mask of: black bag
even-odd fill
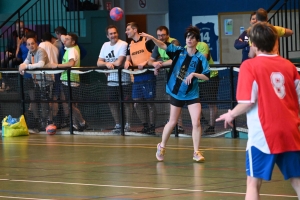
[[[99,6],[98,4],[93,3],[89,0],[84,0],[86,1],[82,2],[79,0],[62,0],[62,3],[63,5],[66,9],[66,11],[73,11],[94,10],[98,10]]]
[[[77,10],[82,11],[83,9],[83,5],[82,5],[83,3],[79,0],[61,0],[63,5],[66,9],[66,11],[79,11]]]
[[[83,10],[98,10],[99,6],[98,4],[93,3],[89,0],[85,0],[82,4],[83,8]]]

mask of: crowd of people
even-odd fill
[[[39,43],[36,32],[24,27],[24,21],[16,21],[16,30],[14,31],[6,49],[6,57],[1,60],[1,67],[6,68],[14,68],[18,67],[20,75],[23,75],[25,93],[28,94],[30,100],[34,101],[39,99],[44,100],[64,100],[68,99],[69,95],[67,84],[67,71],[55,74],[38,74],[25,72],[28,70],[47,67],[50,68],[57,68],[80,67],[81,49],[77,46],[78,36],[72,33],[68,33],[64,27],[60,26],[55,29],[56,38],[49,32],[44,32]],[[64,116],[57,116],[59,107],[58,103],[40,103],[41,115],[38,111],[38,103],[33,102],[29,104],[27,113],[32,113],[34,119],[31,125],[35,132],[45,130],[46,126],[53,123],[59,128],[69,126],[69,111],[67,103],[62,104]],[[83,118],[80,111],[75,104],[72,104],[73,120],[73,130],[82,131],[87,128],[87,124]],[[71,78],[72,94],[75,99],[78,94],[78,87],[80,83],[78,74],[71,73]],[[18,77],[4,76],[2,82],[2,89],[7,90],[13,86]]]

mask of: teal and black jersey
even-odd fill
[[[189,56],[186,49],[182,47],[173,45],[174,44],[169,44],[166,50],[167,53],[173,61],[168,76],[166,87],[166,92],[173,97],[179,100],[191,100],[199,97],[198,78],[194,77],[191,84],[187,85],[185,81],[187,76],[192,73],[196,73],[203,74],[209,77],[210,73],[209,66],[206,57],[197,51],[193,56]]]

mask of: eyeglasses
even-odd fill
[[[157,34],[157,37],[165,37],[167,35],[165,34]]]

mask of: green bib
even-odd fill
[[[71,82],[78,82],[80,81],[79,76],[79,74],[71,73],[70,74],[70,78]],[[69,56],[68,58],[70,49],[69,47],[64,54],[62,64],[69,62]],[[63,81],[67,81],[67,71],[63,71],[65,72],[62,72],[61,76],[61,80]],[[78,45],[74,46],[73,49],[74,47],[78,52],[80,56],[80,50],[78,46]],[[73,67],[80,67],[80,57],[79,60],[75,66]]]
[[[158,48],[158,51],[163,62],[164,62],[170,59],[165,50],[160,48]],[[175,38],[169,38],[167,42],[171,43],[174,39],[175,41]]]

